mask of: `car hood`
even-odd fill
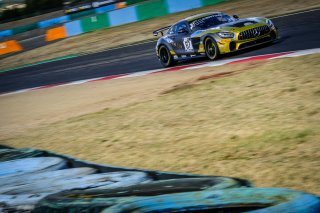
[[[233,22],[222,24],[218,26],[211,28],[207,28],[209,29],[195,31],[191,36],[192,37],[200,37],[208,33],[214,33],[224,31],[236,33],[239,33],[246,30],[262,26],[267,25],[266,20],[267,22],[267,19],[258,17],[255,17],[253,18],[240,19],[238,20]]]
[[[233,31],[240,31],[264,25],[266,25],[266,22],[263,20],[255,18],[252,18],[248,19],[240,19],[236,21],[220,25],[216,27],[207,30],[216,30]]]

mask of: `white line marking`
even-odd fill
[[[79,53],[82,55],[88,55],[97,53],[106,52],[119,49],[129,47],[145,44],[155,42],[158,40],[147,40],[149,41],[134,43],[135,44],[130,44],[122,46],[112,48],[102,49],[104,50],[95,51],[89,52],[91,51]]]
[[[22,43],[27,41],[32,40],[38,38],[43,37],[46,35],[42,35],[38,36],[26,39],[18,41]]]

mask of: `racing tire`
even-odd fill
[[[206,38],[204,43],[206,56],[211,60],[214,60],[218,58],[220,54],[218,46],[216,42],[213,38],[209,37],[207,38]]]
[[[161,45],[158,51],[159,57],[159,59],[161,63],[164,67],[169,67],[174,65],[175,63],[174,59],[170,52],[170,51],[166,46],[162,45],[162,47]]]

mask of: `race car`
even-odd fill
[[[259,17],[240,19],[237,15],[231,16],[221,12],[211,12],[197,15],[186,18],[172,25],[154,31],[153,33],[156,37],[161,32],[162,37],[158,39],[156,47],[156,53],[161,63],[165,67],[172,66],[177,61],[199,56],[207,56],[209,59],[214,60],[222,54],[238,51],[243,49],[277,40],[279,36],[277,28],[270,19]]]

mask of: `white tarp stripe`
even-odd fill
[[[314,49],[303,50],[288,52],[282,52],[283,55],[277,56],[282,53],[275,53],[255,56],[230,59],[217,61],[204,63],[204,64],[187,67],[183,66],[179,67],[175,67],[175,71],[182,70],[192,70],[201,68],[206,67],[211,67],[220,66],[231,63],[248,59],[255,59],[262,56],[271,56],[260,60],[266,60],[282,58],[295,57],[312,54],[320,53],[320,48],[316,48]],[[164,69],[157,69],[153,70],[136,72],[131,74],[126,74],[108,78],[108,76],[101,77],[75,81],[74,82],[70,82],[63,84],[50,85],[31,88],[18,90],[16,91],[5,93],[0,94],[0,96],[4,96],[18,94],[41,89],[59,87],[65,86],[76,85],[93,82],[116,79],[136,77],[144,76],[149,74],[162,72],[171,71],[172,68],[168,68]],[[273,54],[276,57],[272,57]]]

